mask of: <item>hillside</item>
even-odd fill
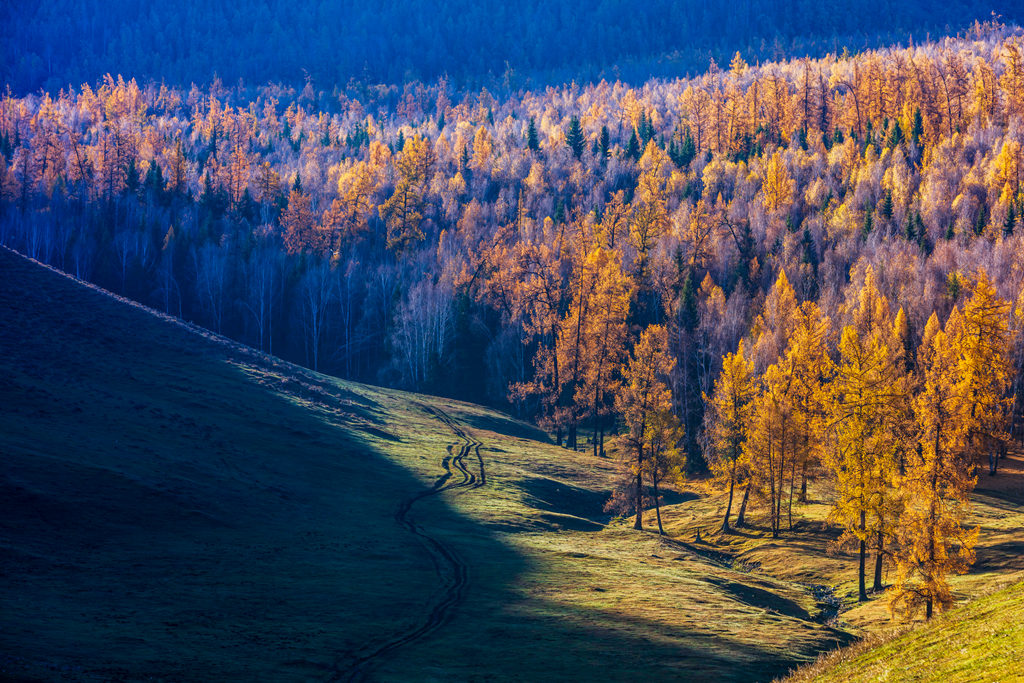
[[[216,74],[227,83],[293,82],[307,74],[327,92],[362,80],[364,84],[450,77],[460,83],[540,87],[570,79],[624,78],[637,80],[705,68],[711,56],[724,64],[738,48],[750,58],[765,59],[883,45],[963,30],[975,20],[986,21],[994,11],[1009,21],[1021,21],[1020,7],[1009,0],[953,0],[938,15],[922,0],[897,3],[742,0],[726,3],[677,3],[661,0],[638,4],[611,0],[584,7],[565,1],[514,0],[509,3],[452,1],[427,5],[410,1],[311,3],[301,6],[279,0],[247,0],[226,7],[188,0],[170,5],[143,6],[122,0],[106,0],[102,3],[60,0],[0,5],[0,80],[20,92],[76,86],[103,73],[126,69],[156,81],[208,83]]]
[[[791,677],[786,681],[867,681],[888,680],[894,677],[904,681],[937,680],[1006,681],[1024,679],[1024,659],[1021,654],[1024,643],[1024,583],[1018,583],[956,610],[925,626],[882,642],[870,641],[831,656]]]
[[[0,575],[0,677],[18,679],[326,680],[479,677],[538,680],[567,678],[765,680],[851,638],[846,632],[823,623],[830,615],[811,586],[732,568],[718,556],[609,522],[601,509],[617,473],[611,461],[557,448],[531,426],[478,406],[344,382],[309,372],[154,313],[0,249]]]

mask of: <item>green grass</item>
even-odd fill
[[[971,602],[965,606],[942,615],[927,624],[902,633],[884,634],[865,640],[850,648],[840,650],[797,672],[788,681],[846,682],[854,681],[1024,681],[1024,583],[1017,584]]]
[[[394,518],[400,502],[431,486],[443,472],[441,461],[463,443],[437,410],[480,444],[487,485],[452,489],[416,502],[408,516],[467,568],[461,598],[429,635],[370,661],[361,673],[380,680],[770,679],[852,638],[847,631],[823,624],[821,607],[800,576],[744,571],[697,547],[611,523],[601,508],[617,475],[614,462],[557,448],[531,426],[478,406],[344,382],[307,371],[168,320],[0,249],[0,678],[32,680],[328,680],[344,677],[354,663],[398,634],[411,632],[438,602],[443,582],[428,548]]]

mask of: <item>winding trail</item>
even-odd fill
[[[363,679],[371,665],[397,649],[426,637],[442,626],[452,609],[462,601],[468,580],[468,567],[450,546],[429,534],[410,517],[413,506],[422,499],[455,489],[473,490],[486,485],[486,472],[480,449],[482,442],[474,439],[442,410],[419,404],[420,409],[444,423],[461,441],[447,446],[447,453],[440,462],[444,471],[431,487],[401,501],[394,516],[396,523],[414,535],[431,557],[439,582],[435,600],[421,616],[418,624],[405,631],[397,633],[360,655],[345,669],[337,668],[329,681],[355,681]],[[475,455],[477,472],[471,471],[465,462]]]

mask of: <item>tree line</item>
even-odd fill
[[[971,493],[984,460],[993,476],[1010,439],[1011,380],[1018,367],[1024,320],[1024,295],[1015,304],[1000,297],[984,268],[967,280],[956,274],[957,285],[969,293],[942,322],[936,312],[929,317],[919,343],[915,345],[904,309],[893,312],[890,302],[879,290],[870,265],[854,275],[856,284],[840,313],[847,322],[838,331],[813,301],[799,304],[785,273],[780,273],[748,337],[753,343],[726,356],[712,396],[708,397],[707,430],[714,474],[728,492],[722,527],[729,530],[735,490],[743,489],[736,524],[742,526],[750,498],[767,507],[773,537],[793,526],[793,501],[806,502],[808,478],[827,477],[836,491],[829,519],[845,529],[840,542],[852,542],[857,548],[858,599],[867,601],[866,564],[868,552],[874,552],[873,591],[881,591],[884,560],[896,567],[896,579],[889,596],[893,610],[912,613],[923,607],[927,616],[953,602],[947,575],[965,572],[973,561],[977,530],[964,529]]]

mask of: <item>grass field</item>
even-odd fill
[[[480,406],[343,382],[310,372],[167,319],[0,249],[0,680],[566,680],[770,680],[861,634],[891,628],[880,601],[854,606],[851,560],[824,552],[831,536],[822,502],[797,508],[797,529],[774,541],[759,526],[725,537],[714,532],[722,500],[695,486],[671,497],[664,511],[670,538],[632,530],[627,520],[613,521],[601,510],[617,475],[614,461],[559,449],[534,427]],[[1022,467],[976,497],[983,545],[975,572],[956,581],[961,598],[984,594],[1020,575],[1024,521],[1017,503]],[[835,620],[832,587],[844,608]]]

